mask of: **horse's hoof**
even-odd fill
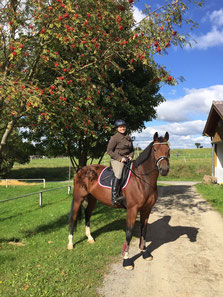
[[[143,258],[147,261],[152,261],[153,260],[153,256],[150,256],[146,258]]]
[[[68,250],[72,250],[73,248],[73,244],[68,244],[67,247]]]
[[[133,259],[128,258],[126,259],[124,259],[123,262],[123,266],[125,270],[130,271],[134,269],[134,264],[132,260]]]
[[[90,239],[89,241],[88,239],[88,243],[93,244],[95,243],[94,239]]]
[[[134,266],[132,265],[128,266],[124,266],[124,268],[125,270],[130,271],[134,269]]]

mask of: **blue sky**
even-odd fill
[[[207,119],[211,106],[213,100],[223,100],[223,0],[207,0],[203,7],[192,7],[188,13],[191,18],[199,24],[198,28],[192,31],[188,28],[184,28],[184,33],[188,33],[198,42],[191,48],[170,48],[167,55],[157,55],[156,60],[159,64],[164,64],[175,78],[182,76],[186,79],[175,86],[163,86],[160,91],[166,100],[157,109],[157,119],[151,122],[146,123],[147,128],[140,133],[133,133],[136,137],[135,144],[143,148],[147,146],[152,139],[154,132],[158,131],[160,135],[164,135],[165,131],[168,131],[170,135],[170,143],[172,148],[196,148],[195,143],[198,142],[205,147],[211,147],[211,142],[209,138],[202,136],[203,129]],[[142,11],[146,4],[156,8],[163,4],[164,0],[154,1],[156,0],[140,0],[134,4],[134,16],[138,20],[143,17]]]

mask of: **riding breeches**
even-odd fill
[[[113,159],[111,159],[111,164],[114,174],[117,179],[121,179],[122,173],[124,167],[124,163],[118,161]]]

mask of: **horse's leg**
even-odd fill
[[[83,201],[85,197],[81,195],[80,194],[80,193],[74,190],[73,198],[72,203],[70,217],[70,233],[68,237],[68,242],[67,249],[72,250],[74,245],[73,244],[73,237],[74,227],[75,229],[77,222],[77,220],[78,214],[81,218],[81,206]]]
[[[86,209],[85,210],[85,225],[86,225],[85,229],[85,233],[88,239],[89,244],[90,243],[94,243],[95,242],[93,237],[91,236],[90,227],[90,219],[92,212],[94,209],[96,205],[96,200],[93,196],[89,195],[88,198],[88,204]]]
[[[145,251],[143,253],[143,258],[146,260],[150,261],[154,258],[153,257],[146,249],[146,240],[147,226],[149,217],[151,210],[152,209],[147,209],[145,210],[141,210],[140,213],[140,240],[139,247],[141,251]]]
[[[127,221],[126,236],[126,240],[123,246],[123,267],[127,270],[131,270],[134,268],[134,264],[130,258],[129,260],[129,250],[130,242],[132,238],[132,234],[136,219],[137,213],[137,208],[127,209]]]

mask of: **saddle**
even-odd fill
[[[102,187],[111,189],[111,183],[114,176],[114,174],[111,166],[107,167],[105,167],[100,174],[98,178],[98,184]],[[127,187],[128,184],[132,173],[130,169],[132,169],[133,164],[132,162],[130,163],[128,165],[128,163],[124,166],[123,170],[120,184],[120,188],[121,190]]]

